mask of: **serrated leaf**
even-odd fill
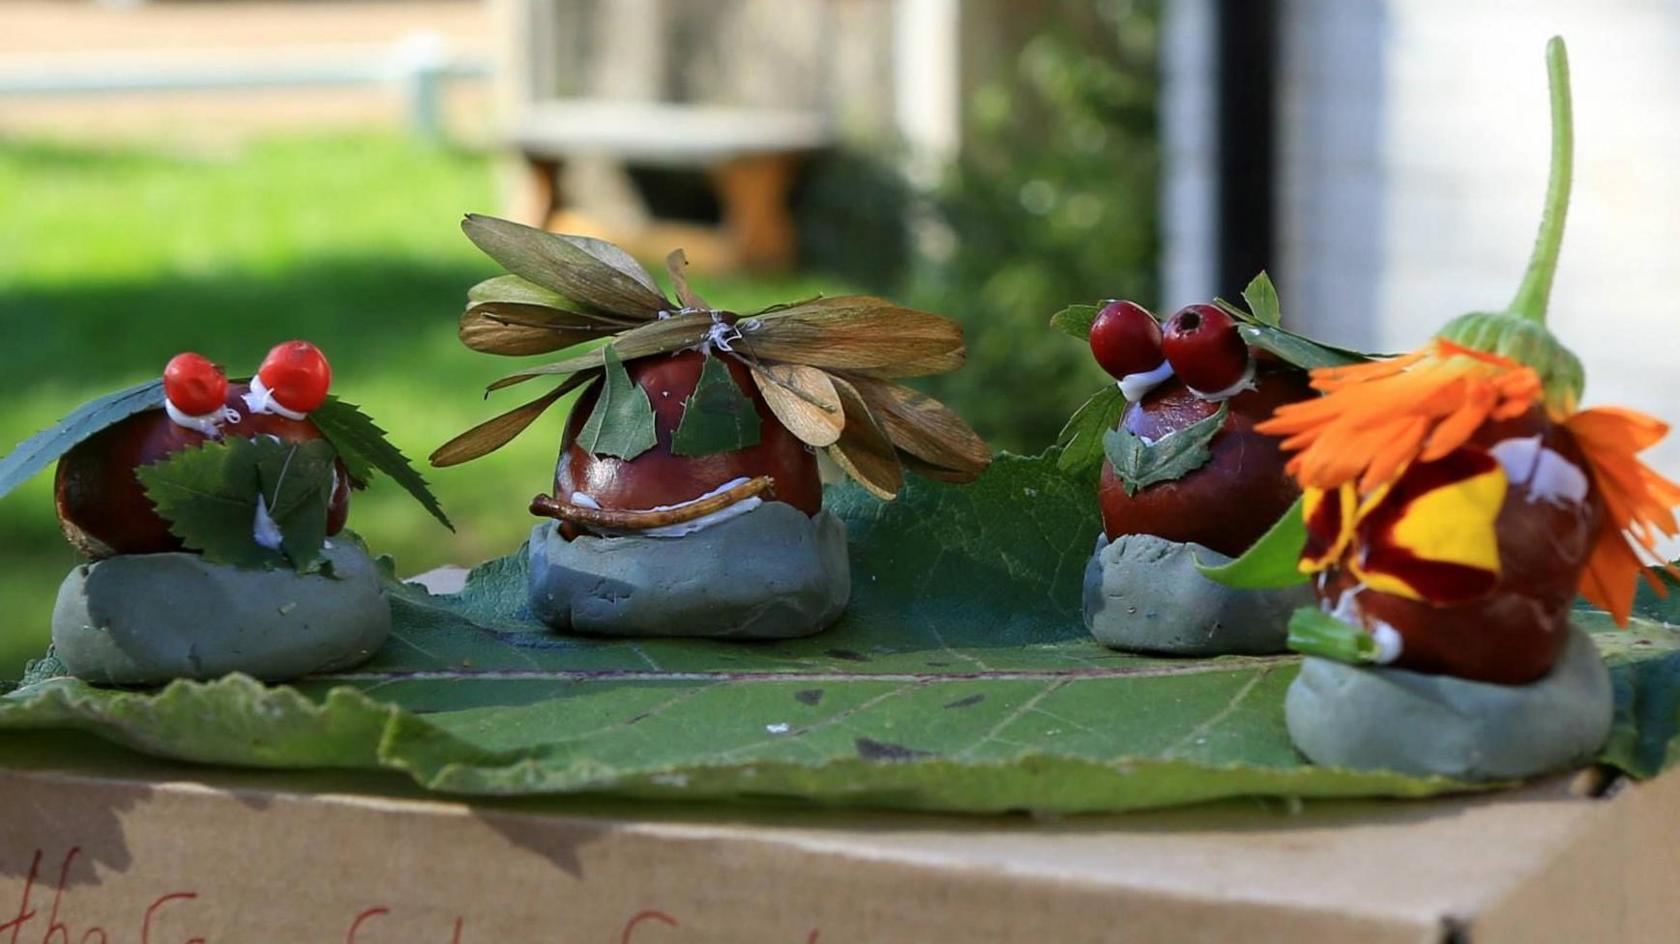
[[[826,450],[827,455],[852,479],[877,498],[886,501],[893,500],[904,485],[904,471],[892,439],[855,386],[843,378],[831,377],[842,404],[846,422],[840,439]]]
[[[1211,442],[1220,432],[1229,411],[1228,403],[1222,403],[1214,413],[1188,426],[1170,433],[1153,443],[1147,443],[1140,437],[1123,428],[1110,429],[1103,437],[1104,452],[1129,496],[1150,485],[1175,480],[1204,465],[1211,457]]]
[[[853,577],[852,600],[840,624],[811,638],[765,642],[578,638],[557,634],[528,616],[526,558],[520,553],[477,567],[461,593],[442,597],[392,582],[393,640],[363,667],[286,686],[265,686],[238,675],[210,683],[177,682],[157,693],[101,689],[67,678],[45,678],[0,698],[0,730],[81,729],[135,749],[196,762],[238,766],[395,771],[428,789],[483,795],[586,794],[671,800],[784,801],[966,812],[1111,812],[1239,797],[1417,797],[1473,787],[1442,779],[1312,767],[1295,752],[1284,724],[1283,697],[1300,661],[1296,657],[1156,658],[1113,652],[1092,641],[1079,620],[1082,571],[1100,527],[1089,484],[1059,473],[1049,453],[1037,459],[1003,455],[971,486],[911,481],[896,503],[881,504],[854,485],[830,490],[825,506],[847,524]],[[1680,760],[1680,632],[1643,619],[1618,632],[1601,612],[1580,612],[1612,668],[1617,701],[1614,732],[1600,759],[1637,776],[1651,776]]]
[[[1297,499],[1276,523],[1240,556],[1222,565],[1208,566],[1197,563],[1198,570],[1205,576],[1227,586],[1239,589],[1271,589],[1299,585],[1309,578],[1299,570],[1299,560],[1307,539],[1303,513],[1303,499]]]
[[[86,439],[106,428],[137,413],[165,405],[162,380],[154,380],[106,395],[80,406],[51,427],[36,434],[16,447],[0,461],[0,499],[5,496]]]
[[[762,421],[752,400],[738,388],[729,369],[720,356],[706,355],[694,390],[684,402],[682,416],[672,436],[671,451],[677,456],[696,457],[729,452],[755,445],[760,441]]]
[[[210,561],[248,568],[285,566],[288,562],[301,573],[315,563],[324,536],[336,453],[330,441],[285,442],[269,437],[246,438],[234,436],[179,451],[160,461],[140,468],[135,472],[147,495],[175,535]],[[255,539],[260,496],[261,506],[279,527],[283,541],[281,549],[266,548]]]
[[[1050,317],[1051,326],[1083,342],[1088,342],[1091,328],[1102,306],[1077,304],[1068,306]]]
[[[838,440],[844,425],[844,416],[839,397],[829,376],[819,369],[800,365],[751,365],[752,376],[759,391],[781,424],[807,445],[817,448],[829,446]]]
[[[1105,386],[1084,403],[1070,418],[1058,435],[1056,445],[1062,449],[1057,463],[1063,471],[1076,476],[1085,476],[1096,472],[1104,456],[1104,435],[1117,427],[1129,403],[1115,384]]]
[[[572,375],[547,394],[482,423],[460,434],[433,452],[428,460],[435,467],[448,467],[476,459],[495,451],[515,438],[566,394],[600,377],[602,371],[592,370]]]
[[[615,456],[629,461],[657,444],[657,433],[652,405],[645,390],[631,380],[613,345],[604,348],[604,378],[594,407],[578,433],[577,442],[580,447],[594,454]]]
[[[1243,290],[1242,295],[1254,320],[1265,326],[1277,327],[1282,322],[1278,295],[1275,286],[1263,269]]]
[[[330,442],[316,441],[281,444],[265,439],[259,445],[258,476],[264,509],[281,531],[281,551],[297,571],[304,572],[314,569],[321,557],[322,545],[326,538],[327,517],[334,485],[333,475],[336,451]]]
[[[800,364],[832,370],[856,370],[889,377],[919,376],[947,371],[961,365],[964,355],[962,329],[955,321],[938,315],[906,308],[867,295],[817,299],[741,321],[742,339],[733,343],[736,349],[755,359]]]
[[[612,244],[588,237],[552,233],[499,218],[470,214],[462,222],[463,231],[474,244],[511,273],[558,294],[607,313],[645,320],[674,307],[664,296],[650,274],[628,254]]]
[[[388,440],[386,432],[354,404],[330,396],[309,417],[332,445],[353,479],[365,483],[370,481],[375,471],[384,474],[414,497],[433,517],[453,532],[454,527],[425,480],[404,455]]]

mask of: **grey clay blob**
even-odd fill
[[[175,553],[118,556],[75,567],[61,585],[53,615],[54,653],[72,675],[99,684],[158,684],[178,678],[209,679],[238,671],[266,681],[282,681],[318,671],[346,668],[366,660],[390,635],[391,615],[376,565],[363,550],[346,540],[324,551],[335,576],[299,575],[289,570],[250,570],[207,562],[197,554]]]
[[[1101,534],[1084,576],[1084,618],[1086,627],[1104,646],[1130,652],[1192,656],[1280,653],[1286,651],[1287,621],[1296,607],[1313,604],[1311,586],[1262,591],[1233,589],[1203,577],[1195,566],[1198,559],[1207,565],[1225,564],[1230,558],[1200,545],[1174,542],[1151,535],[1124,535],[1111,543]]]
[[[1439,775],[1465,780],[1506,780],[1577,767],[1591,761],[1608,736],[1613,716],[1613,693],[1609,674],[1589,635],[1573,626],[1563,654],[1548,676],[1527,685],[1508,686],[1394,669],[1359,667],[1309,656],[1286,695],[1287,727],[1298,749],[1317,765],[1392,770],[1415,775]]]
[[[784,502],[767,502],[753,510],[680,538],[583,535],[568,543],[559,536],[556,522],[543,522],[533,530],[530,545],[530,601],[534,616],[557,629],[599,635],[734,638],[789,638],[817,633],[839,618],[849,598],[850,576],[844,523],[825,511],[812,518]]]

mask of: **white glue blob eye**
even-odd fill
[[[1556,451],[1543,447],[1540,435],[1507,439],[1493,446],[1489,451],[1502,465],[1511,484],[1527,488],[1529,503],[1544,501],[1560,505],[1582,504],[1588,493],[1591,484],[1584,470]]]

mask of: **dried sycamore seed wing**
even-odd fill
[[[876,297],[854,296],[821,299],[756,316],[743,322],[743,337],[736,345],[761,359],[832,369],[878,369],[906,363],[949,362],[954,351],[959,364],[963,343],[961,327],[948,318],[901,307]]]
[[[567,311],[531,305],[492,302],[476,304],[468,308],[461,316],[458,335],[464,345],[475,351],[506,356],[524,356],[548,353],[609,336],[622,329],[587,316]]]
[[[516,275],[504,274],[480,282],[468,291],[468,307],[483,304],[498,304],[530,306],[562,310],[606,324],[629,327],[642,323],[645,319],[617,315],[591,308],[584,304],[526,280]]]
[[[854,386],[880,422],[896,447],[936,466],[975,477],[992,461],[992,450],[956,413],[934,398],[904,385],[869,378],[848,376],[847,380]]]
[[[652,278],[631,256],[612,244],[587,237],[551,233],[503,219],[469,214],[462,223],[463,231],[474,244],[511,273],[574,300],[609,313],[647,320],[672,307]]]
[[[751,365],[752,376],[765,401],[781,424],[807,445],[819,448],[830,446],[838,441],[846,421],[838,394],[828,375],[819,369],[801,365],[771,364],[767,365]]]
[[[848,372],[858,375],[888,379],[894,379],[929,376],[953,372],[964,365],[966,358],[966,346],[959,345],[954,348],[942,350],[935,353],[899,361],[877,368],[856,369]]]
[[[883,500],[892,500],[903,486],[903,470],[892,442],[855,387],[843,379],[831,377],[845,413],[845,426],[838,441],[826,450],[831,459],[867,490]]]
[[[619,356],[625,361],[678,351],[698,344],[708,336],[714,323],[708,313],[700,312],[679,315],[643,324],[615,336],[613,343]],[[491,391],[515,385],[540,376],[571,373],[603,366],[604,356],[600,348],[571,358],[526,369],[503,377],[488,386]]]
[[[668,254],[666,261],[668,272],[679,300],[685,309],[710,309],[711,307],[700,295],[691,288],[687,280],[685,270],[689,264],[685,251],[679,248]]]
[[[434,467],[447,467],[476,459],[495,451],[515,438],[566,394],[589,382],[599,379],[602,374],[598,369],[576,373],[545,395],[469,429],[437,449],[428,459]]]
[[[975,473],[950,469],[926,461],[901,449],[898,452],[899,459],[905,470],[931,480],[955,484],[964,484],[974,481],[976,477]]]

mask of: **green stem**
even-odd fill
[[[1302,607],[1293,612],[1288,625],[1287,647],[1292,651],[1351,664],[1367,664],[1375,662],[1377,657],[1377,646],[1370,633],[1360,627],[1353,626],[1314,607]]]
[[[1547,64],[1550,82],[1552,137],[1550,174],[1544,212],[1532,256],[1524,278],[1509,309],[1510,313],[1543,324],[1560,252],[1571,188],[1573,156],[1573,131],[1570,80],[1566,48],[1561,37],[1555,36],[1547,44]]]

